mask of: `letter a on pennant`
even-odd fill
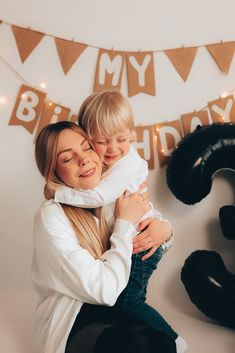
[[[26,85],[22,85],[19,92],[9,123],[9,125],[22,125],[31,135],[33,132],[39,117],[44,101],[46,97],[46,93],[40,91]]]
[[[100,48],[98,55],[95,78],[94,91],[106,88],[107,89],[115,89],[120,90],[121,86],[122,76],[124,64],[124,53],[117,51],[108,51]]]
[[[131,53],[127,53],[127,68],[128,90],[128,96],[130,97],[138,93],[143,92],[151,95],[155,95],[155,84],[154,69],[153,52],[133,52]]]
[[[12,29],[16,42],[22,63],[26,62],[25,61],[29,56],[42,39],[45,35],[45,34],[40,32],[34,31],[30,29],[18,27],[19,26],[12,25]]]

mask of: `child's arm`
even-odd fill
[[[169,221],[165,219],[154,217],[156,218],[148,218],[141,221],[137,229],[140,233],[134,238],[133,244],[134,254],[138,253],[145,250],[149,250],[150,251],[141,259],[144,260],[150,257],[157,249],[161,245],[163,249],[164,253],[172,246],[173,240],[173,231],[171,225]]]
[[[136,191],[142,183],[146,180],[148,172],[147,162],[141,158],[133,148],[132,148],[128,155],[123,158],[112,167],[108,169],[108,171],[104,173],[100,182],[95,188],[87,190],[76,189],[64,186],[55,191],[54,201],[79,207],[90,208],[100,207],[115,202],[117,198],[121,196],[125,190],[131,193]]]

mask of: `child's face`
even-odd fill
[[[130,145],[133,140],[133,131],[127,128],[114,135],[108,136],[103,136],[97,135],[93,136],[93,141],[94,147],[96,151],[100,157],[102,162],[105,166],[110,167],[113,165],[128,153],[130,149]]]

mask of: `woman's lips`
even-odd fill
[[[81,177],[89,177],[95,174],[96,168],[93,168],[91,169],[87,171],[86,171],[79,176]]]

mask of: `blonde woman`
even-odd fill
[[[34,225],[34,252],[32,266],[32,278],[39,297],[36,311],[37,335],[40,353],[49,353],[80,352],[78,338],[77,349],[74,345],[74,334],[90,323],[101,320],[105,324],[115,324],[125,321],[136,322],[135,316],[119,312],[114,305],[120,294],[126,286],[130,275],[133,237],[136,233],[134,225],[150,207],[147,193],[141,194],[145,186],[143,184],[140,189],[134,194],[127,196],[122,195],[116,202],[116,220],[111,236],[100,208],[88,210],[58,203],[53,200],[45,201],[40,208],[36,215]],[[47,185],[52,191],[62,184],[87,190],[94,187],[101,178],[102,168],[99,157],[91,147],[85,133],[75,124],[68,122],[62,122],[46,126],[39,135],[36,142],[36,160],[39,170],[45,179]],[[73,163],[68,162],[68,153],[72,153]]]

